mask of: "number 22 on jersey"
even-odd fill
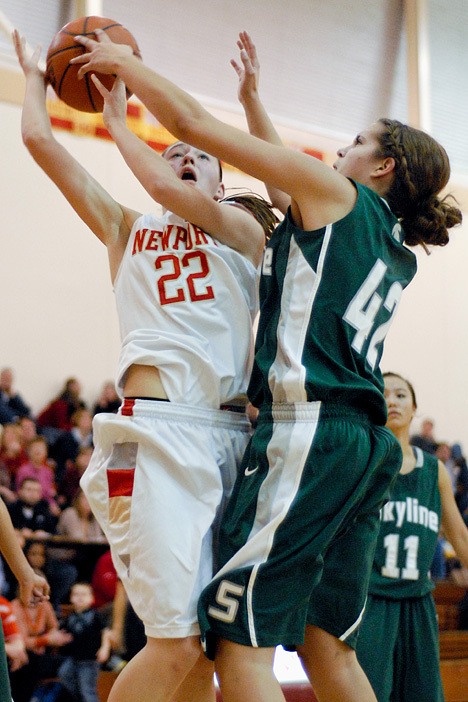
[[[163,272],[157,282],[160,304],[164,305],[187,301],[196,302],[215,298],[213,287],[203,280],[209,276],[210,270],[208,259],[204,251],[197,250],[187,252],[181,257],[168,253],[157,257],[155,261],[155,270]]]

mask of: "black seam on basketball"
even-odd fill
[[[85,50],[83,46],[77,43],[73,46],[67,47],[60,49],[56,50],[56,51],[48,56],[47,61],[48,62],[53,58],[58,55],[71,50],[81,49],[81,53],[84,53]]]
[[[95,112],[99,112],[99,111],[96,107],[91,88],[92,86],[90,78],[90,74],[86,73],[85,76],[86,89],[87,91],[89,101],[94,111]]]
[[[80,36],[90,36],[95,34],[94,30],[77,32],[72,32],[68,30],[62,29],[61,34],[71,37]],[[126,29],[119,23],[116,23],[102,27],[95,27],[104,30],[102,31],[107,31],[115,27],[122,27],[122,29]]]
[[[61,96],[62,85],[66,75],[72,66],[69,64],[63,72],[58,86],[57,87],[56,91],[59,98],[61,97]]]

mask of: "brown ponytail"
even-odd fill
[[[385,195],[391,209],[401,221],[405,234],[405,243],[411,246],[445,246],[449,240],[448,229],[462,222],[462,212],[449,201],[453,198],[449,195],[440,200],[438,195],[448,182],[450,175],[450,166],[447,154],[441,145],[427,133],[394,120],[382,118],[378,122],[384,126],[384,130],[379,136],[380,146],[379,155],[395,158],[395,178],[389,190]]]

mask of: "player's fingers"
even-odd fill
[[[238,75],[240,77],[242,73],[242,69],[240,67],[234,59],[231,59],[230,63]]]
[[[75,64],[86,63],[90,60],[91,56],[91,53],[84,53],[70,59],[69,63],[71,64]]]
[[[251,73],[253,72],[253,66],[250,58],[246,50],[242,49],[240,53],[240,55],[244,68],[246,72]]]
[[[42,51],[42,47],[41,45],[37,45],[35,48],[31,58],[31,60],[35,62],[36,63],[38,62]]]
[[[101,82],[93,72],[90,77],[99,92],[104,99],[108,98],[110,95],[110,93]]]
[[[97,38],[98,42],[103,43],[112,43],[111,39],[110,38],[106,32],[100,28],[95,28],[94,32]]]
[[[78,80],[79,80],[83,79],[85,75],[88,71],[93,70],[92,68],[87,65],[83,65],[78,71],[77,76]]]
[[[98,42],[96,40],[92,39],[89,37],[81,35],[76,35],[75,37],[74,35],[74,40],[78,43],[82,44],[89,51],[91,51]]]

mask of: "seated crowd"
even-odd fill
[[[145,643],[142,624],[136,617],[118,580],[104,536],[79,485],[80,478],[87,467],[93,450],[92,419],[97,412],[117,412],[120,402],[112,382],[106,382],[94,406],[90,409],[82,399],[80,384],[76,378],[68,378],[61,392],[36,416],[14,387],[14,376],[11,367],[0,370],[0,496],[7,505],[13,523],[31,566],[46,576],[51,587],[51,600],[34,609],[25,609],[17,597],[15,580],[0,556],[0,610],[15,702],[29,702],[40,681],[52,678],[60,688],[58,699],[89,699],[81,690],[73,689],[72,681],[78,680],[73,660],[89,660],[88,679],[96,685],[98,668],[107,662],[108,668],[117,669],[133,656]],[[436,455],[446,466],[452,479],[453,492],[459,509],[468,525],[468,467],[460,445],[436,440],[433,420],[424,419],[419,433],[411,437],[411,443]],[[457,560],[441,533],[432,573],[434,578],[450,578],[468,588],[468,575]],[[87,632],[84,638],[76,635],[77,619]],[[83,548],[83,545],[101,544],[101,549]],[[112,650],[122,653],[123,659],[113,654]],[[466,601],[468,629],[468,593]]]
[[[117,585],[117,577],[104,536],[79,485],[81,476],[88,465],[93,450],[92,419],[97,412],[116,412],[121,404],[112,383],[106,382],[92,410],[82,401],[80,383],[74,377],[67,380],[61,392],[36,417],[13,385],[13,371],[5,367],[0,373],[0,496],[6,504],[26,556],[34,569],[45,575],[51,587],[51,599],[38,607],[24,608],[17,597],[16,582],[5,561],[0,556],[0,612],[5,635],[11,682],[15,702],[29,702],[41,681],[52,680],[60,687],[57,699],[98,699],[95,691],[98,668],[109,659],[111,648],[122,648],[120,635],[112,634],[112,605]],[[78,669],[83,670],[83,661],[89,659],[83,685],[92,682],[90,691],[72,689],[79,677],[73,663],[75,658],[80,661]],[[111,656],[109,667],[121,665],[122,659]],[[85,626],[86,636],[77,634]]]

